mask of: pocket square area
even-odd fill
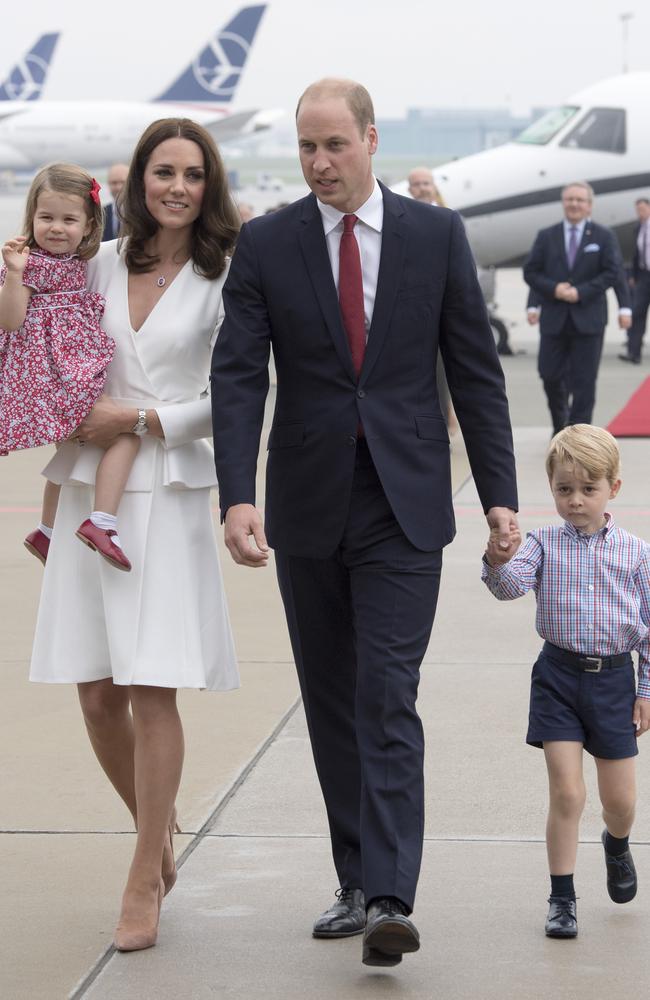
[[[592,243],[585,246],[584,251],[585,253],[594,252],[598,252],[600,249],[600,245],[596,243]]]

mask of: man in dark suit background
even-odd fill
[[[540,231],[524,267],[524,278],[534,294],[533,303],[541,306],[538,369],[545,391],[555,434],[568,424],[591,422],[595,398],[596,383],[607,316],[606,290],[616,283],[622,272],[621,255],[614,234],[608,229],[592,221],[593,189],[586,182],[568,184],[562,191],[563,222]]]
[[[262,567],[272,545],[298,672],[316,767],[327,810],[339,887],[336,903],[313,925],[315,937],[342,937],[364,932],[363,962],[388,967],[419,947],[419,934],[410,919],[421,860],[424,819],[423,731],[415,708],[420,666],[430,635],[438,592],[442,549],[454,536],[448,436],[436,392],[436,357],[440,349],[486,519],[506,558],[514,551],[517,499],[510,425],[502,373],[460,216],[395,195],[374,179],[371,162],[378,140],[370,95],[358,83],[333,79],[311,85],[300,99],[297,116],[300,163],[312,195],[243,226],[224,291],[225,319],[215,346],[211,376],[215,455],[227,545],[236,563]],[[272,347],[277,375],[277,398],[268,447],[265,530],[255,503],[255,476]]]
[[[116,239],[119,235],[120,220],[119,213],[119,197],[127,179],[129,168],[127,164],[115,163],[109,169],[107,175],[107,184],[113,201],[104,207],[104,228],[101,241]]]
[[[642,343],[645,332],[648,310],[650,306],[650,199],[640,197],[635,203],[639,224],[636,231],[635,246],[631,283],[632,289],[632,324],[628,333],[627,352],[618,355],[619,359],[636,364],[641,363]]]

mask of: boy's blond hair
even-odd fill
[[[617,442],[609,432],[602,428],[588,424],[577,424],[566,427],[552,438],[546,457],[546,471],[550,481],[557,464],[565,464],[571,466],[578,466],[585,471],[592,480],[606,478],[611,487],[620,475],[620,456]]]

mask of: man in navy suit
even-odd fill
[[[607,318],[606,290],[617,282],[623,266],[615,235],[608,229],[591,221],[593,190],[586,182],[568,184],[561,193],[565,220],[539,232],[524,268],[524,278],[534,294],[534,304],[541,306],[538,370],[543,382],[555,434],[568,424],[591,422],[595,398],[596,382]]]
[[[505,558],[514,550],[517,499],[511,433],[503,377],[460,216],[397,196],[375,180],[371,166],[378,139],[370,95],[353,81],[330,79],[309,86],[298,104],[297,127],[301,167],[312,194],[288,207],[243,225],[224,291],[225,317],[214,351],[211,375],[215,454],[227,545],[236,563],[264,566],[273,547],[317,770],[326,805],[339,888],[335,904],[314,923],[314,936],[330,938],[364,933],[363,962],[388,967],[419,947],[419,935],[410,918],[421,860],[424,821],[423,732],[415,707],[420,665],[428,643],[437,600],[442,548],[454,537],[448,437],[436,389],[436,358],[440,349],[482,504]],[[268,446],[265,530],[255,503],[255,474],[268,385],[269,349],[273,348],[278,393]]]
[[[113,240],[119,236],[120,223],[119,210],[119,197],[128,177],[129,168],[127,164],[115,163],[109,169],[107,175],[107,185],[110,191],[113,202],[104,207],[104,228],[101,241]]]
[[[650,307],[650,199],[640,197],[635,204],[639,222],[635,236],[635,249],[631,282],[633,306],[632,315],[632,324],[628,333],[627,352],[618,355],[619,359],[636,364],[640,364],[648,311]]]

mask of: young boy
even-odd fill
[[[606,508],[621,488],[619,450],[613,437],[605,430],[584,423],[567,427],[553,437],[546,457],[546,469],[556,508],[565,523],[531,531],[515,555],[507,562],[491,537],[488,543],[481,577],[498,600],[512,600],[534,588],[537,602],[536,629],[545,642],[532,672],[528,743],[544,750],[549,779],[550,799],[546,833],[551,889],[545,932],[549,937],[572,938],[577,935],[576,902],[573,879],[577,851],[579,822],[586,798],[582,768],[583,748],[595,757],[605,829],[602,833],[609,895],[614,902],[626,903],[636,895],[637,879],[628,839],[634,816],[636,738],[650,726],[650,545],[616,526]],[[639,651],[637,694],[630,650]]]

